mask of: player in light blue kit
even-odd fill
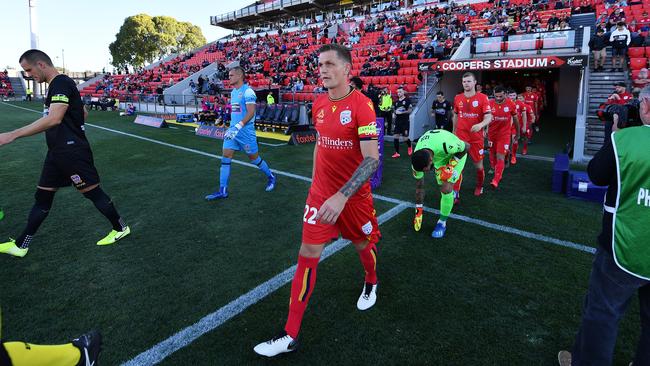
[[[228,197],[228,182],[230,174],[231,161],[235,151],[243,150],[248,155],[250,162],[256,165],[268,178],[267,184],[265,189],[267,192],[271,191],[275,188],[276,178],[272,173],[267,163],[259,157],[258,148],[254,124],[256,115],[256,95],[254,91],[249,85],[244,83],[245,74],[243,69],[239,65],[229,70],[229,77],[230,85],[234,88],[231,94],[231,103],[232,109],[230,127],[225,133],[224,138],[222,158],[220,172],[220,186],[217,192],[208,195],[204,198],[209,201]]]

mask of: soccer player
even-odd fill
[[[0,244],[0,252],[19,257],[24,257],[33,238],[42,222],[47,218],[56,192],[60,188],[72,185],[96,206],[95,207],[109,220],[114,229],[96,245],[111,245],[130,234],[130,230],[118,213],[111,199],[101,188],[99,175],[94,165],[92,152],[85,134],[84,124],[87,114],[75,83],[72,79],[65,75],[58,73],[49,56],[40,50],[33,49],[27,51],[20,57],[19,62],[26,73],[33,77],[36,82],[46,82],[50,84],[46,98],[44,115],[33,123],[10,132],[0,134],[0,146],[8,144],[19,138],[30,136],[45,131],[48,150],[35,195],[35,203],[29,214],[26,227],[18,239]]]
[[[424,177],[426,171],[435,170],[436,180],[440,188],[441,195],[440,204],[440,217],[432,233],[432,238],[442,238],[446,230],[446,223],[454,204],[454,197],[457,193],[453,189],[454,184],[462,179],[462,175],[470,145],[461,140],[453,134],[445,130],[439,129],[428,131],[419,139],[411,159],[413,175],[416,180],[416,212],[414,222],[414,231],[420,231],[423,217],[423,203],[425,194]]]
[[[395,124],[393,132],[395,153],[392,156],[392,158],[400,158],[399,147],[400,141],[403,140],[406,142],[408,155],[412,155],[412,145],[410,139],[408,138],[410,125],[410,113],[412,112],[413,108],[410,98],[406,97],[404,88],[399,88],[397,92],[398,98],[394,105],[394,118]]]
[[[479,196],[483,193],[483,185],[485,174],[483,163],[484,145],[484,129],[491,122],[492,118],[489,100],[486,95],[476,91],[476,79],[474,73],[468,72],[462,76],[463,93],[456,95],[454,102],[452,121],[454,134],[464,141],[470,144],[469,154],[477,170],[477,180],[474,195]],[[462,180],[458,180],[454,186],[454,191],[459,192]]]
[[[211,201],[228,197],[228,184],[230,173],[231,162],[235,151],[243,150],[248,156],[250,162],[256,165],[267,177],[266,191],[270,192],[275,188],[276,178],[265,161],[259,155],[254,123],[256,116],[256,95],[254,91],[245,81],[245,73],[242,67],[237,66],[230,69],[229,74],[230,85],[234,88],[231,93],[231,117],[230,128],[225,132],[220,172],[220,185],[218,191],[206,196],[206,200]]]
[[[509,93],[509,98],[515,105],[517,109],[517,118],[520,123],[519,129],[517,131],[517,126],[513,123],[511,133],[512,143],[510,162],[514,166],[517,162],[516,155],[518,150],[521,133],[526,131],[527,125],[528,108],[525,102],[521,101],[517,99],[517,93],[512,90]]]
[[[538,124],[540,111],[539,109],[540,103],[540,98],[539,93],[533,90],[535,88],[532,86],[526,86],[525,90],[526,90],[523,94],[525,102],[530,106],[535,116],[535,123],[531,123],[531,127],[530,125],[531,131]]]
[[[532,127],[536,120],[534,110],[529,103],[526,102],[523,94],[518,95],[518,100],[526,105],[527,122],[525,126],[522,126],[522,130],[521,133],[524,134],[523,138],[523,142],[522,155],[527,155],[528,149],[528,142],[532,137],[533,133],[533,129]]]
[[[376,118],[372,102],[357,90],[350,87],[347,80],[352,68],[352,59],[349,49],[337,44],[326,44],[319,49],[319,71],[324,86],[328,89],[328,94],[317,97],[312,110],[314,124],[318,133],[318,141],[314,150],[313,180],[306,202],[303,219],[302,243],[299,252],[297,267],[292,283],[288,318],[283,331],[275,337],[254,347],[257,354],[269,357],[295,350],[303,315],[315,285],[318,262],[325,245],[340,234],[351,241],[358,253],[365,272],[365,282],[357,304],[358,310],[367,310],[375,304],[377,297],[377,256],[376,245],[380,236],[373,206],[373,200],[368,180],[378,167],[378,148]]]
[[[58,345],[39,345],[23,342],[0,342],[0,366],[68,366],[87,365],[85,366],[97,365],[99,354],[101,350],[102,339],[101,334],[97,331],[92,331],[75,339],[70,343]],[[2,320],[0,313],[0,334],[1,336]]]
[[[502,178],[505,167],[505,158],[510,148],[512,125],[515,124],[517,132],[520,129],[517,114],[516,106],[511,100],[506,98],[505,89],[501,86],[494,87],[494,99],[490,101],[492,113],[492,122],[490,123],[488,131],[489,155],[491,166],[494,170],[494,176],[490,184],[496,190]]]

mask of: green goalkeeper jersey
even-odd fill
[[[449,164],[451,158],[457,154],[465,151],[465,143],[452,133],[441,129],[437,129],[428,131],[420,137],[414,151],[425,149],[433,150],[433,162],[436,169]],[[413,169],[413,176],[417,179],[422,179],[424,176],[424,172],[418,172]]]

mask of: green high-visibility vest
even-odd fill
[[[393,98],[389,95],[387,94],[382,96],[379,107],[381,111],[385,111],[383,112],[390,111],[392,107],[393,102],[392,99]]]
[[[274,104],[275,102],[275,100],[272,94],[270,92],[267,96],[267,104],[270,105]]]
[[[635,276],[645,279],[650,281],[650,125],[627,128],[612,134],[612,141],[617,164],[618,193],[615,207],[606,206],[605,210],[613,214],[612,243],[612,250],[617,265],[623,270]]]

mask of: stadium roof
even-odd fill
[[[211,25],[218,26],[229,29],[237,30],[248,27],[262,25],[271,22],[283,21],[291,18],[315,12],[322,12],[335,9],[348,8],[365,5],[371,3],[371,0],[354,1],[350,0],[277,0],[273,1],[258,1],[250,5],[239,10],[211,17],[210,21]]]

